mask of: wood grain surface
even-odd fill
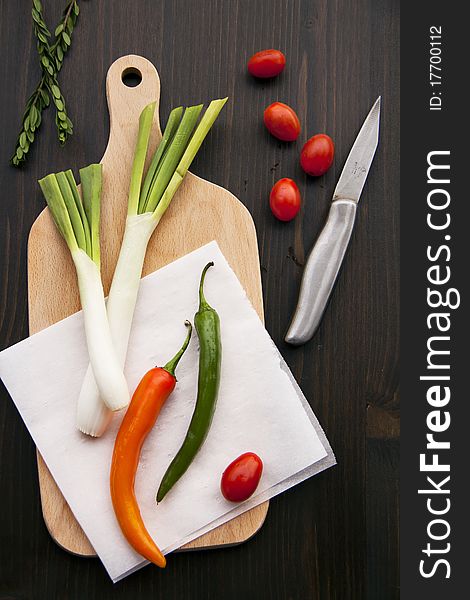
[[[2,349],[28,335],[26,256],[28,230],[44,206],[35,180],[47,173],[100,160],[109,135],[104,84],[107,69],[118,56],[131,53],[147,56],[159,69],[162,85],[160,115],[164,122],[172,106],[228,95],[231,99],[192,167],[193,172],[232,191],[250,210],[257,228],[263,286],[266,327],[278,345],[328,435],[339,465],[272,500],[264,526],[247,544],[221,550],[175,554],[165,573],[148,567],[113,587],[97,558],[84,559],[67,554],[50,539],[41,515],[34,446],[6,391],[1,388],[0,417],[0,598],[36,600],[161,599],[170,600],[269,599],[386,600],[399,598],[398,555],[398,419],[399,97],[399,1],[395,0],[137,0],[132,2],[80,1],[81,15],[59,78],[76,131],[65,147],[57,145],[52,109],[47,112],[27,167],[19,172],[8,166],[24,104],[40,73],[32,37],[29,0],[0,0],[0,43],[1,47],[0,208],[0,332]],[[334,186],[359,127],[372,102],[380,93],[383,98],[381,142],[359,206],[357,223],[335,292],[316,337],[305,348],[289,348],[282,340],[296,300],[304,258],[324,224]],[[309,135],[327,131],[337,143],[334,167],[320,180],[305,177],[298,164],[299,149]],[[262,109],[277,99],[295,107],[304,126],[297,144],[283,144],[270,137],[262,126]],[[267,199],[272,183],[284,176],[297,180],[304,200],[301,214],[290,224],[279,223],[270,215]],[[246,76],[246,60],[254,51],[274,46],[284,50],[289,64],[279,79],[261,83]],[[66,1],[44,0],[47,20],[53,28]]]
[[[143,271],[144,276],[214,240],[218,243],[225,257],[236,273],[260,318],[264,319],[260,269],[255,227],[249,211],[232,193],[189,172],[148,245]],[[126,55],[113,62],[107,73],[106,92],[110,121],[110,136],[103,158],[103,184],[101,198],[100,240],[101,244],[101,274],[106,295],[109,290],[118,257],[126,220],[131,167],[138,133],[140,112],[151,102],[156,102],[152,139],[149,144],[148,164],[161,138],[159,114],[160,80],[154,65],[142,56]],[[33,223],[28,240],[28,270],[29,330],[31,335],[75,313],[80,307],[76,272],[68,249],[58,232],[47,207]],[[38,451],[38,470],[42,510],[46,525],[52,537],[63,548],[78,555],[93,556],[95,552],[62,495],[42,457]],[[185,545],[185,550],[241,543],[252,537],[264,522],[269,502],[264,503]],[[134,87],[127,87],[122,79],[130,72],[138,76],[139,84]],[[195,219],[193,215],[204,215],[203,219]]]

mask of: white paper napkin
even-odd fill
[[[203,267],[210,259],[216,263],[206,276],[205,296],[220,315],[223,352],[220,392],[212,426],[204,445],[185,475],[157,507],[154,497],[163,474],[181,444],[191,417],[196,395],[198,362],[198,342],[195,334],[177,370],[178,385],[168,400],[144,446],[136,480],[136,493],[146,526],[163,552],[167,553],[335,463],[334,455],[322,430],[293,377],[250,303],[241,285],[216,243],[212,242],[143,279],[134,318],[126,369],[130,390],[134,389],[145,372],[155,365],[164,365],[180,346],[185,335],[184,319],[192,319],[198,307],[198,282]],[[118,581],[147,563],[126,542],[115,519],[109,494],[109,471],[114,439],[122,417],[117,414],[103,438],[93,439],[79,433],[75,426],[76,402],[88,361],[81,313],[77,313],[0,353],[0,375],[54,478],[113,581]],[[264,461],[264,473],[255,495],[244,503],[235,505],[225,500],[220,492],[220,477],[228,463],[245,451],[255,451]]]

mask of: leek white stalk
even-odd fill
[[[122,244],[111,287],[107,302],[107,309],[108,321],[114,346],[119,363],[123,368],[126,357],[134,310],[137,298],[143,264],[148,242],[158,222],[150,212],[140,215],[129,215],[126,220],[126,225]],[[101,399],[90,362],[79,396],[77,408],[77,425],[81,431],[95,437],[100,437],[109,424],[113,413]]]
[[[171,113],[160,144],[143,181],[143,169],[155,107],[154,103],[143,110],[139,123],[139,131],[132,172],[125,232],[107,303],[108,320],[115,349],[121,366],[125,363],[132,322],[147,245],[154,231],[176,192],[199,148],[227,99],[212,101],[197,126],[196,122],[202,108],[201,104],[184,110],[180,106]],[[94,371],[89,366],[79,397],[77,411],[77,426],[83,433],[98,437],[105,431],[112,414],[100,397],[99,388],[94,380]]]
[[[88,353],[95,380],[99,388],[101,397],[106,406],[113,411],[123,409],[129,403],[129,390],[112,339],[108,321],[100,272],[97,266],[82,249],[72,252],[72,258],[76,268],[81,302],[83,314]]]
[[[100,273],[99,250],[99,207],[101,187],[101,165],[91,165],[81,171],[84,199],[82,203],[72,172],[51,174],[42,179],[39,183],[56,224],[68,246],[76,269],[81,303],[83,311],[87,347],[94,379],[103,402],[110,410],[119,410],[129,403],[129,392],[122,368],[116,353],[110,331]]]

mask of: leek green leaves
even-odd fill
[[[144,180],[143,177],[144,166],[146,158],[155,108],[155,103],[150,104],[142,111],[139,123],[139,130],[132,169],[128,208],[128,215],[134,215],[146,213],[154,213],[159,220],[169,205],[171,200],[182,181],[208,132],[227,100],[225,98],[212,101],[197,125],[200,114],[203,108],[202,104],[185,108],[179,107],[172,110],[163,134],[162,139],[154,154]]]
[[[79,193],[75,179],[71,170],[54,174],[50,174],[38,181],[54,220],[60,232],[72,253],[75,249],[81,249],[91,258],[98,268],[100,267],[99,227],[100,219],[100,198],[102,182],[102,164],[93,164],[80,170],[83,200]]]

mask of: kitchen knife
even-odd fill
[[[374,104],[364,122],[347,159],[333,195],[331,206],[327,221],[310,254],[304,268],[297,307],[285,338],[286,342],[293,345],[302,345],[312,338],[321,320],[347,248],[355,220],[357,204],[363,188],[378,144],[381,96]]]

